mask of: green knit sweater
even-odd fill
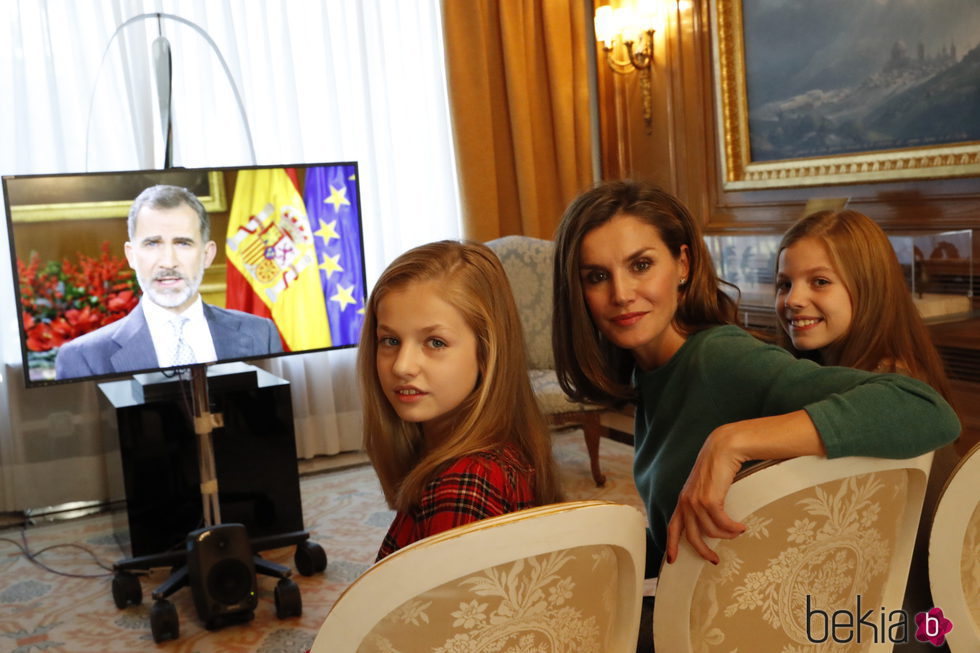
[[[920,381],[897,374],[875,374],[844,367],[823,367],[809,360],[797,359],[784,349],[763,343],[736,326],[719,326],[693,334],[664,366],[648,372],[636,371],[634,379],[638,395],[635,429],[634,477],[649,516],[653,551],[648,552],[649,569],[657,570],[666,547],[666,530],[679,494],[705,439],[715,428],[735,421],[784,414],[804,408],[816,426],[829,458],[854,455],[888,458],[910,458],[937,448],[955,439],[961,430],[957,416],[939,393]]]

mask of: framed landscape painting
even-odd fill
[[[980,2],[973,0],[712,0],[713,58],[724,188],[730,190],[790,187],[912,179],[980,176]]]

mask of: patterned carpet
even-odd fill
[[[144,602],[119,611],[112,602],[110,574],[96,578],[72,578],[53,574],[29,562],[10,542],[0,541],[0,652],[29,653],[34,651],[78,653],[155,650],[192,653],[223,652],[295,653],[309,648],[320,625],[339,593],[371,564],[393,515],[386,507],[377,481],[369,465],[305,477],[301,481],[304,521],[312,539],[328,552],[327,573],[306,577],[293,573],[302,593],[303,616],[279,621],[275,615],[272,578],[259,576],[259,604],[253,621],[209,632],[198,622],[189,588],[182,589],[171,597],[180,617],[180,638],[158,645],[153,642],[149,626],[150,592],[167,577],[164,569],[143,580]],[[631,479],[632,447],[604,439],[601,446],[602,467],[608,478],[605,488],[595,488],[591,478],[584,441],[579,430],[554,435],[555,450],[568,500],[605,499],[642,507]],[[53,545],[76,543],[86,546],[108,565],[123,556],[112,535],[111,515],[104,515],[31,528],[26,533],[31,552]],[[39,560],[58,571],[82,575],[103,573],[88,554],[74,547],[58,547],[42,554]],[[292,567],[293,548],[289,547],[265,553],[267,559]],[[0,537],[21,541],[20,530],[5,530]]]

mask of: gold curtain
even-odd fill
[[[519,234],[550,239],[567,203],[592,184],[592,145],[586,52],[593,44],[586,41],[585,12],[583,0],[443,0],[443,13],[449,89],[462,203],[464,236],[481,242],[504,235]]]

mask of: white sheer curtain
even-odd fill
[[[252,164],[250,133],[257,164],[355,160],[359,162],[368,281],[372,284],[388,261],[408,247],[434,239],[460,237],[459,209],[444,68],[440,0],[389,1],[385,0],[88,0],[8,1],[0,11],[0,33],[7,45],[0,52],[0,143],[0,173],[18,174],[159,168],[165,159],[151,72],[152,43],[161,32],[171,44],[173,76],[174,166],[197,167]],[[13,510],[106,497],[94,382],[24,390],[12,283],[6,230],[0,245],[0,307],[0,354],[5,365],[0,383],[0,510]],[[352,350],[276,358],[262,366],[291,381],[300,457],[360,448],[360,430]],[[238,91],[249,124],[247,133],[225,64]],[[162,19],[138,19],[118,29],[139,14],[163,13]]]

